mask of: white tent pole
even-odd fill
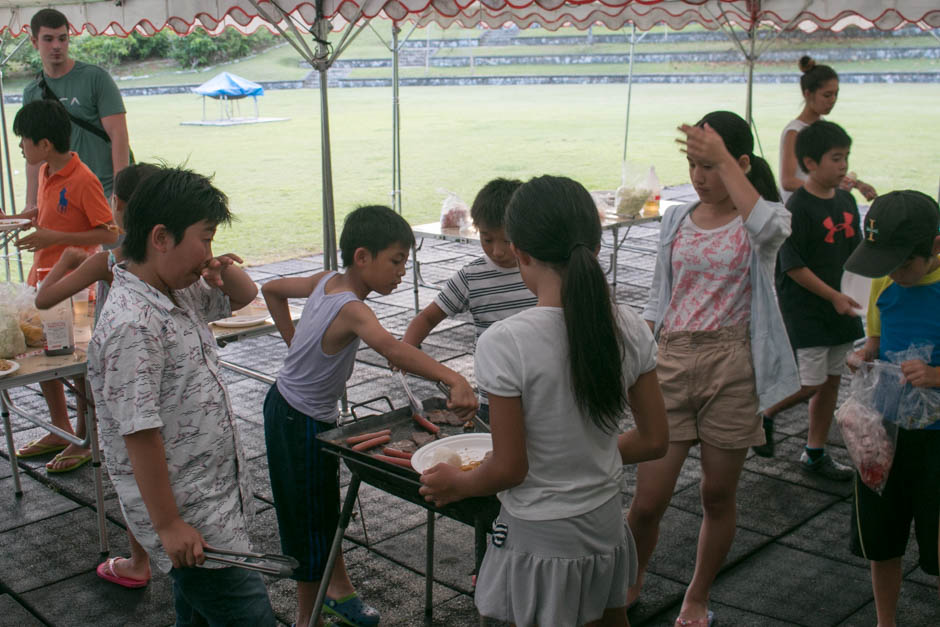
[[[14,215],[16,211],[16,204],[13,177],[12,164],[10,157],[8,129],[5,114],[3,83],[3,69],[9,60],[28,39],[24,37],[5,58],[0,61],[0,125],[2,131],[3,154],[5,158],[5,163],[8,182],[10,205],[10,215]],[[5,275],[8,283],[11,279],[11,271],[10,262],[11,254],[10,243],[8,239],[4,242],[3,254],[5,265]],[[0,212],[6,214],[6,190],[3,184],[3,173],[0,171]],[[23,256],[17,248],[15,254],[17,262],[19,281],[24,282]]]
[[[756,20],[752,20],[749,30],[750,43],[749,48],[749,52],[746,56],[747,68],[747,91],[746,96],[745,119],[750,127],[752,124],[753,86],[753,79],[755,60],[754,51],[755,53],[755,44],[757,33],[757,25]]]
[[[329,21],[319,15],[313,27],[317,41],[317,54],[314,65],[318,71],[321,112],[321,156],[324,264],[324,270],[338,270],[336,251],[336,240],[331,160],[331,147],[329,131],[329,112],[327,90],[329,59],[329,52],[326,38],[331,30]]]
[[[400,123],[399,74],[399,43],[398,36],[401,30],[397,23],[392,22],[392,52],[393,70],[392,85],[393,89],[392,108],[393,138],[392,173],[393,177],[392,186],[392,208],[400,214],[402,213],[401,184]]]
[[[629,129],[632,92],[632,82],[634,58],[636,35],[636,28],[635,23],[632,23],[632,27],[630,43],[629,69],[628,72],[628,95],[626,111],[625,134],[623,148],[623,161],[625,162],[627,158],[627,149]]]

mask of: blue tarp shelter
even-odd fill
[[[233,119],[231,101],[251,96],[255,103],[255,118],[258,118],[258,110],[257,97],[265,95],[263,86],[228,72],[222,72],[198,87],[193,88],[193,92],[203,96],[203,120],[206,120],[205,109],[205,98],[209,97],[220,101],[220,119]]]

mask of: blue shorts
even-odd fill
[[[236,567],[218,569],[198,568],[171,569],[170,574],[172,581],[177,618],[175,627],[189,627],[243,625],[274,627],[278,624],[272,609],[263,578],[259,573]]]
[[[316,435],[335,427],[335,423],[317,421],[291,407],[279,392],[275,383],[271,387],[265,399],[263,409],[268,466],[283,553],[298,560],[299,565],[291,577],[299,581],[319,581],[322,577],[339,520],[339,471],[337,458],[323,449]]]

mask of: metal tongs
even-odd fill
[[[409,400],[409,404],[413,412],[425,418],[428,418],[422,404],[420,403],[408,384],[403,371],[399,370],[396,373],[404,389]],[[473,419],[475,424],[485,432],[490,432],[490,428],[478,415],[474,414]],[[440,381],[436,381],[434,385],[449,399],[450,397],[450,387]]]
[[[397,369],[396,374],[405,391],[409,401],[409,404],[413,413],[426,418],[426,413],[422,405],[418,400],[407,382],[404,372]]]
[[[207,547],[204,551],[206,560],[256,571],[277,577],[285,578],[291,576],[293,572],[299,565],[298,561],[292,557],[278,554],[262,554],[247,552],[239,552]]]

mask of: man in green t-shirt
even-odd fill
[[[71,59],[68,54],[69,42],[69,27],[66,17],[59,11],[52,9],[42,9],[31,18],[31,43],[38,52],[43,66],[42,73],[25,88],[23,95],[24,104],[47,97],[59,99],[73,118],[71,137],[71,148],[92,171],[102,184],[106,196],[110,197],[114,175],[129,164],[129,147],[125,108],[119,91],[110,75],[102,68]],[[39,166],[27,166],[27,184],[26,211],[36,207]],[[83,127],[75,119],[82,120],[96,129],[98,133]],[[110,142],[101,137],[102,132],[109,138]]]

